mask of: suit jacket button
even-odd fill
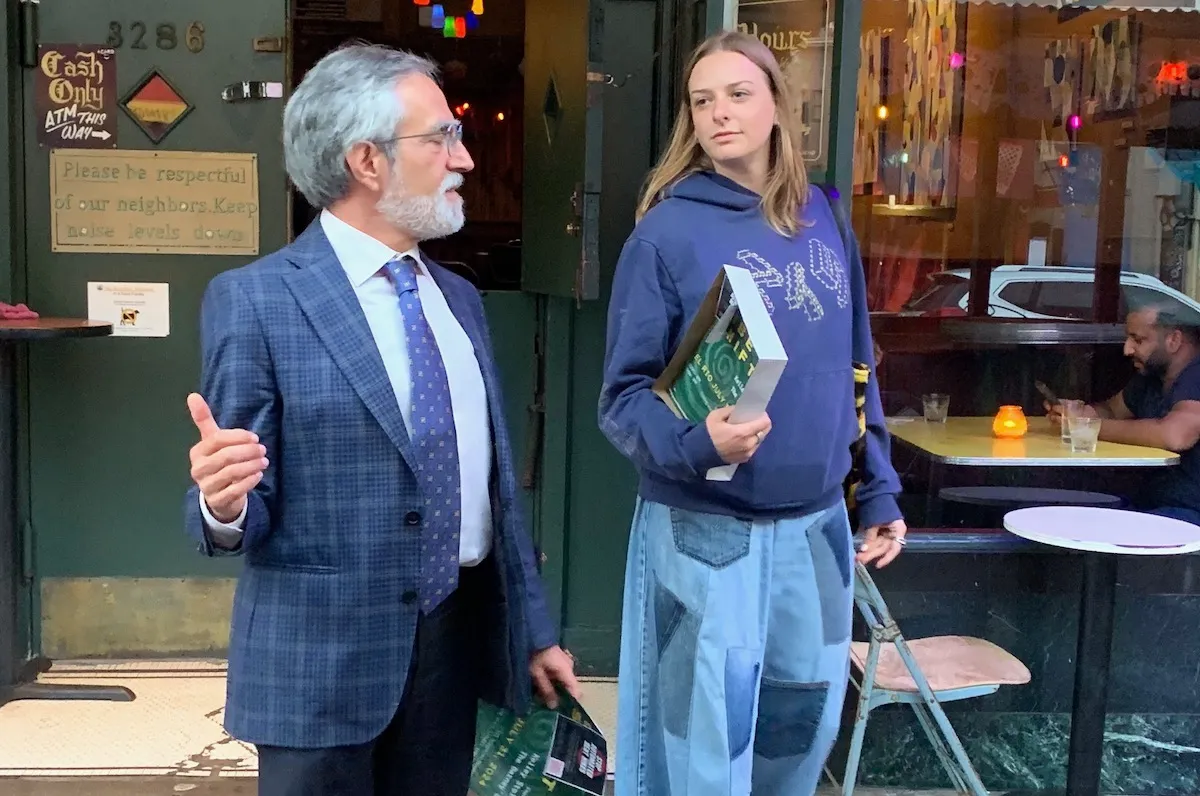
[[[402,598],[402,602],[407,605],[410,605],[415,602],[418,598],[417,592],[411,590],[403,593]]]
[[[420,524],[422,518],[420,513],[415,511],[406,513],[404,520],[405,524],[409,526],[415,526]]]

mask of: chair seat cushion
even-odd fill
[[[986,685],[1016,685],[1030,682],[1030,672],[1020,661],[1005,650],[983,639],[963,636],[939,636],[905,641],[934,692]],[[894,644],[885,642],[881,648],[874,687],[882,689],[903,692],[917,692],[917,687]],[[865,670],[869,646],[867,642],[853,642],[851,646],[851,658],[854,665],[860,672]]]

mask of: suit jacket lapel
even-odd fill
[[[416,467],[413,449],[396,398],[365,316],[347,276],[317,220],[291,246],[290,258],[299,268],[286,276],[284,280],[300,307],[339,368],[414,471]]]

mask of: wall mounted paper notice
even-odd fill
[[[88,319],[112,323],[114,336],[147,337],[166,337],[169,333],[169,285],[164,283],[95,282],[87,282]]]

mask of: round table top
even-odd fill
[[[1035,542],[1076,550],[1134,555],[1173,555],[1200,551],[1200,527],[1180,520],[1139,512],[1106,508],[1073,506],[1044,506],[1016,510],[1005,514],[1004,527],[1012,533]]]
[[[1096,492],[1036,487],[992,486],[945,487],[938,494],[943,500],[974,505],[1025,507],[1061,505],[1076,505],[1117,508],[1123,501],[1117,496]]]
[[[75,318],[52,318],[42,317],[37,319],[17,320],[0,320],[0,341],[15,341],[108,336],[112,334],[112,324],[109,322]]]

